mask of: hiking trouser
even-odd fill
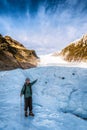
[[[29,98],[25,98],[25,106],[24,111],[25,109],[26,113],[29,107],[29,111],[32,111],[32,97],[27,97]]]

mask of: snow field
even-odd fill
[[[24,70],[18,69],[10,71],[8,71],[0,72],[0,130],[20,130],[18,129],[25,130],[76,130],[87,130],[87,120],[86,122],[87,116],[87,69],[83,68],[63,67],[57,67],[59,66],[54,67],[50,66],[52,67],[39,67],[31,69]],[[32,87],[33,91],[33,110],[35,114],[34,118],[30,117],[26,118],[24,116],[24,111],[23,109],[24,105],[23,100],[23,96],[21,102],[20,96],[20,92],[26,77],[30,77],[31,81],[38,79],[37,83]]]

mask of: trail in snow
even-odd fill
[[[87,69],[77,68],[60,67],[56,66],[57,67],[40,67],[32,69],[25,70],[17,69],[18,70],[0,72],[0,130],[20,130],[18,129],[25,130],[76,130],[86,130],[87,128],[87,121],[84,119],[87,119]],[[21,110],[20,103],[20,91],[26,77],[30,77],[31,81],[38,78],[38,82],[33,86],[33,110],[35,114],[34,118],[29,117],[27,118],[24,117],[23,108],[23,97],[22,100],[22,108]],[[64,77],[64,79],[61,78]]]

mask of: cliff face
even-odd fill
[[[27,49],[20,43],[8,36],[2,37],[4,36],[0,35],[0,70],[8,70],[18,68],[22,68],[24,69],[33,67],[37,66],[38,58],[35,51],[33,50],[29,50]]]
[[[71,62],[72,61],[77,61],[81,62],[79,61],[87,62],[87,35],[84,35],[81,39],[75,42],[73,42],[68,46],[61,51],[60,54],[62,57],[63,55],[64,60]]]

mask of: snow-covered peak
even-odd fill
[[[86,33],[83,37],[83,42],[86,46],[87,44],[87,35]]]
[[[71,44],[66,47],[61,51],[60,55],[63,56],[64,60],[71,62],[86,62],[87,64],[87,34],[85,35],[80,39],[71,43]]]

